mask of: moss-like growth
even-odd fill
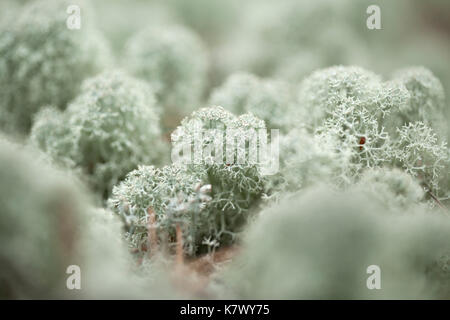
[[[2,27],[0,39],[0,88],[0,126],[5,130],[17,133],[27,133],[30,128],[33,114],[43,106],[51,104],[59,108],[64,108],[68,102],[78,93],[82,80],[102,69],[110,61],[109,51],[103,39],[91,23],[87,15],[83,17],[82,30],[71,30],[67,28],[66,23],[67,16],[66,10],[70,2],[54,0],[50,1],[37,1],[25,6],[17,19]]]
[[[192,255],[206,250],[205,240],[223,245],[233,242],[263,193],[265,180],[261,173],[260,164],[250,162],[247,156],[244,163],[238,163],[237,158],[227,159],[224,150],[221,158],[214,161],[206,154],[199,158],[192,158],[190,163],[182,161],[160,169],[152,167],[141,167],[128,175],[124,182],[114,188],[112,197],[109,201],[111,208],[124,218],[128,226],[128,237],[134,247],[145,250],[153,243],[149,242],[149,222],[153,213],[156,217],[156,227],[160,236],[156,241],[161,243],[161,236],[165,236],[169,243],[175,241],[175,228],[177,224],[182,228],[185,252]],[[248,114],[238,117],[219,107],[210,107],[194,112],[191,116],[183,120],[181,125],[172,133],[173,150],[182,150],[185,146],[192,147],[197,137],[205,135],[203,140],[198,141],[200,149],[205,151],[209,148],[214,148],[218,138],[224,141],[229,129],[234,129],[231,134],[234,139],[238,137],[250,139],[251,129],[264,129],[264,122]],[[250,152],[245,148],[242,152]]]
[[[282,131],[286,131],[293,127],[291,113],[294,109],[294,101],[289,84],[281,81],[265,79],[260,79],[252,74],[244,73],[237,73],[231,75],[222,86],[213,91],[209,101],[211,105],[217,105],[222,106],[236,114],[251,113],[264,121],[269,129],[278,129]]]
[[[203,92],[206,82],[208,62],[207,54],[200,39],[188,29],[179,26],[161,29],[152,27],[139,32],[130,39],[126,47],[124,61],[131,73],[149,82],[156,93],[158,100],[164,107],[164,112],[183,114],[195,109],[202,98]]]
[[[175,241],[175,228],[178,223],[182,227],[184,234],[184,248],[187,253],[194,254],[203,239],[201,231],[204,226],[203,212],[200,207],[194,204],[197,194],[205,180],[200,173],[188,170],[184,167],[175,166],[166,166],[160,169],[152,166],[142,166],[128,174],[125,180],[113,189],[112,196],[109,202],[109,206],[122,217],[126,225],[126,237],[130,242],[131,246],[142,251],[149,251],[163,241],[172,246]],[[148,230],[153,227],[157,229],[158,239],[149,240]],[[152,227],[150,219],[153,219],[150,215],[154,215],[154,225]]]
[[[359,182],[355,185],[353,187],[354,192],[359,192],[376,199],[389,210],[393,208],[398,208],[404,210],[411,208],[421,203],[425,197],[425,190],[419,183],[419,182],[410,175],[401,170],[396,168],[392,169],[384,168],[378,169],[368,170],[364,173]]]
[[[82,233],[89,205],[89,201],[76,185],[70,177],[49,167],[43,162],[36,160],[37,154],[12,142],[7,141],[4,137],[0,137],[0,201],[1,205],[0,216],[0,263],[1,267],[0,282],[0,298],[55,298],[66,289],[66,269],[69,265],[80,263],[78,238]]]
[[[399,138],[394,145],[393,152],[396,163],[408,173],[417,178],[423,183],[428,190],[435,192],[439,190],[439,181],[444,168],[448,165],[450,160],[448,156],[448,151],[446,142],[439,139],[432,129],[427,126],[422,122],[418,122],[410,123],[398,129]]]
[[[196,138],[203,137],[198,147],[204,153],[200,163],[193,157],[188,165],[195,167],[199,166],[201,170],[205,170],[209,181],[213,189],[213,205],[220,212],[230,212],[224,218],[222,229],[228,223],[234,224],[235,215],[248,210],[251,206],[261,195],[264,189],[264,177],[262,172],[265,164],[259,158],[252,162],[252,156],[263,147],[259,138],[254,150],[248,143],[254,133],[261,129],[267,139],[265,122],[250,114],[236,116],[220,107],[202,108],[184,119],[181,124],[172,134],[172,145],[174,150],[182,150],[185,145],[195,148]],[[217,152],[216,147],[223,148],[220,141],[226,146],[221,152]],[[239,155],[245,155],[240,160]],[[232,150],[232,157],[228,156]],[[242,140],[246,143],[238,143]]]
[[[422,81],[428,84],[412,86],[408,81],[395,80],[382,82],[380,77],[362,68],[339,66],[317,71],[301,83],[298,96],[299,120],[305,122],[297,127],[306,129],[295,129],[283,139],[287,144],[286,148],[292,151],[283,156],[285,165],[291,163],[290,168],[301,168],[304,164],[309,165],[304,159],[313,159],[317,153],[327,154],[326,159],[338,159],[338,162],[328,162],[333,164],[330,177],[334,184],[341,186],[347,186],[357,182],[366,169],[377,168],[393,165],[403,169],[412,176],[420,178],[420,182],[428,186],[435,193],[439,188],[439,178],[445,166],[449,162],[446,144],[433,133],[432,127],[439,127],[437,118],[424,113],[411,111],[410,120],[406,119],[407,110],[417,109],[418,97],[422,97],[422,102],[439,112],[437,104],[442,104],[442,89],[438,80],[433,77],[429,71],[412,69],[407,74],[424,73],[436,81]],[[305,147],[301,137],[297,141],[288,136],[308,135],[307,131],[313,133],[314,147]],[[302,169],[300,174],[296,169],[290,180],[302,180],[301,176],[309,171]],[[408,122],[415,118],[422,118],[423,122]],[[323,176],[312,177],[321,182]],[[436,86],[434,91],[429,86]]]
[[[297,128],[284,135],[280,139],[280,170],[279,174],[270,178],[273,188],[272,192],[292,192],[309,187],[316,184],[328,184],[336,186],[347,185],[351,183],[347,174],[351,167],[351,162],[352,152],[349,148],[341,149],[341,152],[336,152],[335,147],[338,143],[332,136],[327,139],[322,139],[318,136],[310,133],[304,128]]]
[[[151,89],[143,82],[130,77],[121,72],[107,72],[85,81],[80,95],[70,104],[67,110],[61,113],[53,109],[45,109],[37,115],[31,134],[31,141],[58,162],[82,172],[88,179],[91,186],[99,195],[107,197],[113,186],[130,171],[140,164],[148,164],[161,161],[163,146],[160,140],[159,109]]]
[[[82,273],[82,290],[74,290],[65,293],[64,297],[68,298],[95,299],[167,299],[176,297],[187,298],[176,292],[170,280],[170,275],[163,261],[145,261],[144,265],[137,267],[130,254],[127,244],[122,237],[123,229],[123,223],[117,215],[105,209],[91,208],[89,212],[89,217],[86,221],[86,226],[80,239],[80,250],[82,258],[80,265]]]
[[[0,201],[2,208],[0,212],[0,299],[37,299],[50,298],[54,299],[119,298],[154,298],[168,297],[172,289],[167,274],[154,263],[146,268],[146,273],[139,275],[133,273],[133,261],[121,236],[123,226],[117,216],[105,210],[95,208],[83,187],[74,176],[58,170],[41,161],[39,152],[12,142],[0,136]],[[70,265],[80,266],[81,290],[69,290],[66,285],[70,274],[66,273]],[[158,272],[159,278],[155,279],[151,277],[152,272]]]
[[[409,123],[419,121],[423,122],[441,134],[445,134],[447,129],[448,124],[445,120],[445,96],[443,87],[440,81],[435,77],[431,71],[423,67],[412,67],[396,71],[393,76],[393,80],[402,84],[409,92],[410,98],[406,104],[402,106],[396,116],[397,127],[400,127]]]
[[[320,126],[324,120],[334,114],[337,107],[346,108],[348,114],[353,109],[359,110],[363,108],[377,116],[385,114],[381,112],[388,112],[394,105],[394,98],[396,104],[401,103],[405,103],[408,96],[406,89],[398,92],[395,97],[393,94],[387,95],[384,87],[379,76],[369,71],[359,67],[349,66],[337,66],[318,70],[304,80],[300,85],[298,91],[298,102],[302,108],[300,116],[303,116],[305,121],[315,127]]]
[[[365,109],[376,117],[380,124],[385,126],[389,132],[395,135],[395,128],[417,121],[421,121],[441,133],[445,133],[444,113],[445,99],[443,88],[439,80],[427,69],[423,67],[412,67],[397,71],[390,81],[382,81],[381,77],[360,67],[353,67],[338,66],[316,71],[299,85],[298,100],[307,122],[315,127],[320,125],[324,120],[336,113],[335,109],[339,107],[350,113],[350,109]]]
[[[439,283],[443,271],[439,267],[433,269],[448,250],[450,225],[448,218],[439,214],[419,211],[408,215],[384,215],[385,208],[379,206],[379,202],[359,193],[348,193],[334,196],[329,189],[319,188],[306,194],[299,198],[291,200],[263,212],[247,233],[244,242],[244,250],[224,276],[229,287],[228,297],[254,299],[372,299],[445,298],[450,293],[441,288],[448,284]],[[369,275],[366,268],[375,264],[381,268],[381,290],[369,290],[366,285]]]

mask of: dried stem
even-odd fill
[[[177,223],[176,226],[176,263],[178,266],[182,266],[184,264],[183,245],[182,231],[180,226],[181,225]]]
[[[154,255],[158,250],[158,238],[156,228],[156,218],[154,210],[150,207],[147,209],[148,215],[148,240],[149,256]]]
[[[444,210],[448,210],[447,209],[435,195],[429,190],[428,189],[428,193],[432,199],[436,202],[439,207]]]
[[[448,209],[444,206],[440,200],[433,194],[430,187],[425,183],[424,184],[427,190],[428,195],[434,200],[441,209],[447,212]]]

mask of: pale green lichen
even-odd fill
[[[351,165],[351,160],[353,156],[353,150],[350,148],[341,148],[338,153],[335,146],[339,143],[331,136],[325,139],[310,133],[304,128],[297,128],[292,130],[287,134],[282,136],[280,140],[280,171],[278,175],[270,178],[273,188],[272,192],[294,192],[300,189],[306,188],[319,183],[327,183],[334,186],[347,185],[351,183],[350,179],[347,173]]]
[[[393,81],[401,82],[408,91],[410,96],[407,104],[401,108],[396,116],[398,117],[397,126],[400,127],[411,122],[421,121],[438,132],[445,134],[447,125],[443,119],[445,119],[445,96],[443,87],[440,81],[433,75],[431,71],[423,67],[412,67],[396,71],[393,76]]]
[[[264,121],[269,129],[278,129],[282,131],[286,131],[293,127],[292,121],[294,120],[290,115],[294,108],[294,101],[290,86],[289,84],[281,81],[265,79],[261,79],[251,74],[245,73],[237,73],[231,75],[221,87],[215,89],[211,94],[209,101],[210,105],[219,105],[231,111],[236,114],[251,113]]]
[[[255,150],[251,149],[246,143],[240,144],[239,141],[248,141],[257,130],[261,130],[267,135],[264,122],[250,114],[236,116],[220,107],[210,107],[195,111],[191,116],[184,119],[181,124],[172,134],[172,145],[175,150],[181,150],[184,145],[189,145],[204,133],[213,135],[206,135],[200,146],[201,151],[211,148],[214,152],[220,140],[215,137],[222,138],[223,144],[229,149],[234,149],[233,157],[227,157],[227,152],[214,154],[214,158],[219,157],[213,160],[207,157],[212,156],[206,153],[201,163],[197,163],[194,157],[189,165],[196,167],[199,164],[206,173],[213,188],[213,204],[219,212],[231,212],[225,215],[224,224],[228,220],[234,220],[239,213],[247,211],[250,207],[259,197],[263,191],[264,185],[264,178],[261,170],[264,164],[258,161],[253,162],[249,154],[261,147],[259,139]],[[239,154],[245,155],[241,163],[238,158]]]
[[[318,70],[302,81],[298,89],[298,102],[301,108],[301,114],[302,120],[314,127],[321,125],[323,121],[339,107],[351,109],[359,109],[363,108],[373,113],[376,109],[386,109],[386,107],[378,105],[374,99],[380,89],[381,78],[377,75],[369,71],[359,67],[349,66],[337,66],[324,69]]]
[[[0,38],[0,101],[0,127],[9,132],[26,134],[30,128],[33,114],[45,105],[51,104],[61,109],[78,93],[82,81],[107,66],[110,60],[109,51],[103,39],[87,17],[83,21],[83,30],[71,30],[67,28],[66,23],[67,15],[66,11],[69,1],[37,1],[27,5],[22,10],[16,20],[4,26]]]
[[[82,258],[80,265],[82,276],[82,290],[67,290],[62,297],[73,299],[156,299],[176,297],[187,298],[176,292],[174,287],[170,280],[170,275],[167,269],[162,269],[163,264],[155,261],[147,262],[139,268],[131,257],[127,244],[122,237],[123,229],[123,223],[117,215],[110,211],[98,208],[91,208],[80,242],[80,254]]]
[[[441,142],[431,128],[430,128],[420,121],[411,123],[398,129],[399,138],[394,144],[393,153],[395,160],[405,171],[413,176],[418,178],[421,183],[425,184],[427,189],[434,192],[439,190],[439,181],[444,168],[447,166],[449,161],[447,145],[445,141]]]
[[[319,188],[263,212],[249,229],[244,240],[244,251],[222,275],[222,284],[226,293],[222,297],[262,299],[411,299],[443,298],[448,297],[448,283],[440,283],[444,270],[439,267],[433,269],[449,249],[449,237],[450,223],[447,217],[434,212],[424,212],[420,209],[414,209],[407,215],[387,215],[379,202],[358,192],[349,192],[335,196],[330,189]],[[366,283],[370,275],[366,271],[371,264],[381,267],[381,290],[369,290]]]
[[[330,138],[334,142],[333,151],[344,155],[351,152],[349,166],[346,175],[351,181],[355,181],[365,168],[372,168],[381,166],[388,161],[391,151],[391,144],[389,134],[385,132],[383,127],[380,128],[377,120],[367,109],[343,104],[339,104],[333,111],[330,117],[326,119],[323,125],[317,128],[316,133],[319,141],[328,141]]]
[[[60,114],[55,109],[45,109],[37,115],[31,134],[31,142],[49,155],[57,162],[79,171],[87,178],[92,188],[101,196],[107,197],[113,186],[129,172],[141,164],[159,163],[163,158],[163,152],[164,148],[160,137],[161,132],[159,122],[160,109],[156,102],[152,90],[143,82],[128,76],[121,72],[106,72],[96,77],[86,80],[80,94],[69,106],[67,110]]]
[[[65,288],[66,268],[75,261],[80,261],[78,238],[82,234],[90,199],[81,190],[80,186],[68,175],[52,168],[42,161],[37,160],[38,154],[29,149],[0,137],[0,201],[1,205],[0,218],[0,297],[4,299],[31,298],[56,298]]]
[[[167,272],[154,265],[146,267],[146,276],[133,273],[134,263],[121,236],[123,225],[116,215],[103,209],[95,208],[91,197],[87,196],[87,191],[74,176],[50,166],[45,161],[41,161],[39,152],[28,147],[10,141],[0,136],[0,201],[2,208],[0,212],[0,298],[5,299],[93,299],[144,298],[169,297],[169,292],[173,292]],[[69,278],[75,273],[67,273],[69,265],[80,267],[81,290],[70,290],[67,285]],[[159,279],[153,279],[147,275],[157,271]]]
[[[139,32],[131,38],[126,46],[124,57],[124,63],[131,73],[149,82],[157,95],[158,100],[164,107],[164,113],[179,113],[183,114],[187,111],[194,110],[201,99],[206,82],[208,62],[207,54],[200,39],[187,28],[179,26],[167,27],[163,29],[149,27]]]
[[[111,208],[123,217],[128,226],[127,238],[131,241],[131,245],[141,250],[148,249],[148,227],[151,211],[156,214],[156,226],[160,235],[158,242],[166,241],[173,244],[175,228],[177,224],[182,228],[185,252],[191,255],[203,252],[207,249],[204,239],[215,241],[222,246],[233,242],[260,199],[264,189],[264,178],[257,163],[251,163],[248,159],[243,163],[238,163],[236,158],[228,160],[224,151],[219,162],[205,156],[189,163],[184,160],[159,169],[152,167],[142,167],[129,173],[125,181],[115,187],[109,203]],[[198,135],[209,132],[205,139],[199,142],[201,150],[205,150],[216,142],[217,137],[224,138],[228,128],[233,130],[233,138],[240,137],[249,138],[249,129],[264,129],[264,122],[250,115],[236,116],[219,107],[201,109],[182,121],[181,126],[176,129],[172,135],[173,149],[178,150],[186,145],[190,148]]]
[[[437,121],[426,113],[417,112],[417,117],[423,118],[424,122],[410,122],[401,114],[408,115],[407,110],[417,109],[418,96],[422,97],[422,102],[439,111],[437,105],[442,105],[441,84],[425,69],[409,69],[400,74],[409,74],[408,80],[416,74],[425,74],[422,86],[410,86],[407,81],[393,80],[384,82],[376,75],[361,68],[337,66],[317,71],[300,84],[297,104],[300,108],[297,114],[299,126],[303,131],[297,129],[282,138],[291,152],[282,152],[285,163],[291,163],[284,173],[292,181],[307,173],[305,169],[297,170],[305,164],[305,159],[313,159],[319,150],[337,170],[326,180],[336,185],[346,187],[358,181],[365,170],[387,166],[397,166],[413,176],[419,178],[421,184],[428,185],[429,191],[437,192],[443,184],[441,176],[449,161],[447,151],[446,143],[436,136],[430,126],[438,126]],[[298,141],[288,136],[308,135],[308,131],[313,134],[314,147],[305,147],[301,137]],[[315,179],[320,182],[326,177],[318,175]],[[428,89],[432,84],[436,85],[436,90]],[[340,157],[341,166],[338,161],[329,161]],[[410,120],[415,117],[411,110]],[[298,184],[297,189],[302,187]]]
[[[412,177],[412,176],[397,168],[392,169],[386,168],[378,168],[380,169],[367,170],[358,182],[352,188],[355,193],[359,192],[373,198],[378,200],[380,204],[385,206],[387,210],[391,210],[393,208],[398,208],[404,211],[405,214],[411,214],[406,210],[421,203],[425,197],[425,189],[418,183],[421,183]]]
[[[155,214],[156,223],[153,227],[157,229],[159,235],[158,242],[165,241],[173,245],[174,241],[169,241],[169,236],[174,240],[175,232],[175,227],[177,223],[182,226],[184,234],[185,249],[187,253],[192,254],[197,250],[197,245],[203,240],[198,232],[202,227],[201,210],[193,210],[198,208],[191,208],[189,199],[195,197],[205,178],[199,173],[178,166],[166,166],[160,169],[152,166],[142,166],[128,174],[125,180],[113,189],[112,195],[108,205],[123,218],[126,226],[126,237],[129,241],[131,246],[142,251],[150,251],[148,230],[150,226],[150,214]]]

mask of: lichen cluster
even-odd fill
[[[231,75],[222,86],[214,90],[211,94],[209,102],[212,105],[219,105],[237,114],[240,114],[248,112],[253,114],[264,121],[269,129],[276,129],[286,131],[293,127],[292,118],[288,116],[294,109],[295,111],[293,93],[289,84],[282,81],[261,79],[249,73],[237,73]]]
[[[153,92],[147,84],[118,71],[108,71],[85,81],[80,93],[63,113],[53,108],[45,108],[36,115],[31,134],[31,142],[45,152],[52,159],[56,162],[79,172],[86,178],[93,189],[102,197],[107,197],[114,185],[130,171],[139,165],[161,162],[164,156],[164,147],[160,138],[161,131],[159,122],[160,108],[156,101]]]
[[[171,294],[172,289],[165,272],[160,271],[158,266],[147,266],[146,272],[159,272],[159,279],[130,273],[133,267],[127,247],[121,236],[122,224],[116,215],[103,209],[96,208],[86,189],[74,175],[51,166],[41,156],[38,151],[0,136],[0,201],[2,208],[0,216],[0,259],[1,265],[0,286],[0,299],[23,299],[64,298],[68,299],[105,298],[111,299],[126,298],[153,298]],[[81,271],[81,290],[68,290],[65,283],[69,276],[66,271],[70,265],[79,266]]]
[[[0,251],[1,270],[0,281],[0,298],[48,298],[52,297],[64,288],[65,271],[68,265],[77,260],[78,250],[77,239],[83,228],[86,215],[86,197],[75,185],[66,174],[57,171],[36,160],[36,154],[2,136],[0,140],[0,202],[2,207],[0,217],[1,240]]]
[[[441,5],[429,4],[436,11],[427,11],[422,3],[401,1],[380,4],[376,1],[291,0],[281,1],[137,0],[59,1],[0,1],[0,246],[0,298],[127,299],[169,298],[300,299],[445,299],[450,297],[450,193],[449,104],[450,82],[448,30]],[[367,28],[364,19],[368,5],[381,6],[382,31]],[[70,290],[66,285],[68,265],[80,266],[82,290]],[[67,26],[69,4],[81,7],[81,29],[75,31]],[[369,271],[375,264],[381,271],[381,290],[368,288]]]
[[[132,37],[126,45],[124,56],[125,64],[130,73],[149,82],[156,94],[159,102],[163,105],[165,113],[178,113],[183,115],[188,111],[198,108],[198,104],[202,97],[206,82],[208,61],[207,54],[201,41],[198,36],[185,27],[177,26],[169,26],[163,29],[150,27],[141,31]]]
[[[281,144],[285,175],[291,180],[298,180],[298,188],[304,187],[300,182],[305,180],[320,182],[331,179],[339,187],[346,187],[358,181],[365,170],[386,167],[398,167],[415,177],[430,191],[443,194],[448,191],[445,185],[439,184],[439,180],[449,166],[448,150],[442,128],[442,123],[445,116],[442,86],[436,78],[425,68],[412,68],[401,71],[391,80],[383,82],[380,77],[359,67],[350,67],[338,66],[317,71],[300,83],[298,88],[297,115],[300,126],[284,136]],[[307,177],[311,162],[329,163],[320,170],[327,173],[328,178],[321,175]],[[409,85],[411,76],[423,80],[424,85]],[[417,112],[417,102],[419,96],[424,105],[419,109],[428,108],[429,112]]]
[[[264,190],[264,178],[261,173],[261,166],[257,163],[251,163],[247,156],[244,163],[239,163],[236,155],[230,160],[223,148],[220,159],[211,159],[217,155],[207,154],[206,150],[216,150],[218,140],[226,141],[227,133],[232,132],[231,139],[241,138],[250,139],[251,129],[265,129],[264,122],[249,114],[245,114],[238,117],[220,107],[211,107],[198,110],[183,120],[181,124],[172,134],[172,150],[183,150],[187,146],[194,153],[196,137],[203,137],[198,148],[204,152],[198,159],[194,154],[190,159],[184,158],[180,161],[160,169],[150,166],[143,166],[129,173],[124,181],[113,189],[112,197],[109,201],[111,208],[123,217],[128,227],[127,237],[131,240],[131,245],[142,250],[147,250],[149,243],[149,221],[151,213],[156,215],[156,227],[161,236],[165,235],[168,239],[155,239],[158,243],[165,241],[174,243],[174,233],[177,223],[183,230],[183,238],[186,252],[191,255],[206,250],[203,244],[205,238],[223,245],[233,242],[238,232],[250,215],[252,209],[261,197]],[[238,149],[244,152],[249,152],[244,143],[244,149]],[[205,131],[208,135],[202,136]]]
[[[0,39],[0,85],[2,89],[0,93],[0,128],[11,133],[25,134],[30,130],[33,114],[42,107],[50,104],[60,109],[64,109],[66,105],[78,92],[83,80],[110,65],[111,57],[107,44],[87,15],[83,22],[83,30],[75,31],[68,29],[66,25],[67,16],[66,11],[69,1],[38,1],[28,4],[20,12],[17,18],[8,20],[2,27]],[[86,12],[90,11],[86,6]]]
[[[333,194],[332,190],[319,186],[296,198],[264,211],[246,233],[244,244],[245,250],[224,273],[221,278],[226,287],[224,291],[227,298],[288,299],[439,299],[448,297],[448,272],[445,267],[448,260],[450,222],[447,216],[411,209],[407,212],[397,208],[385,208],[381,199],[372,198],[360,189],[342,194]],[[366,269],[373,264],[381,268],[381,290],[369,290],[365,284],[369,276]]]

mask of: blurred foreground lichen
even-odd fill
[[[341,194],[333,194],[332,190],[320,187],[263,211],[257,220],[250,226],[243,243],[244,251],[218,278],[218,285],[210,287],[217,289],[221,285],[226,298],[255,299],[446,299],[450,294],[450,275],[442,260],[448,259],[450,247],[450,220],[440,212],[428,212],[420,208],[409,208],[408,212],[394,208],[386,209],[381,202],[358,190]],[[371,274],[366,271],[371,264],[381,268],[381,290],[369,290],[365,283]]]

